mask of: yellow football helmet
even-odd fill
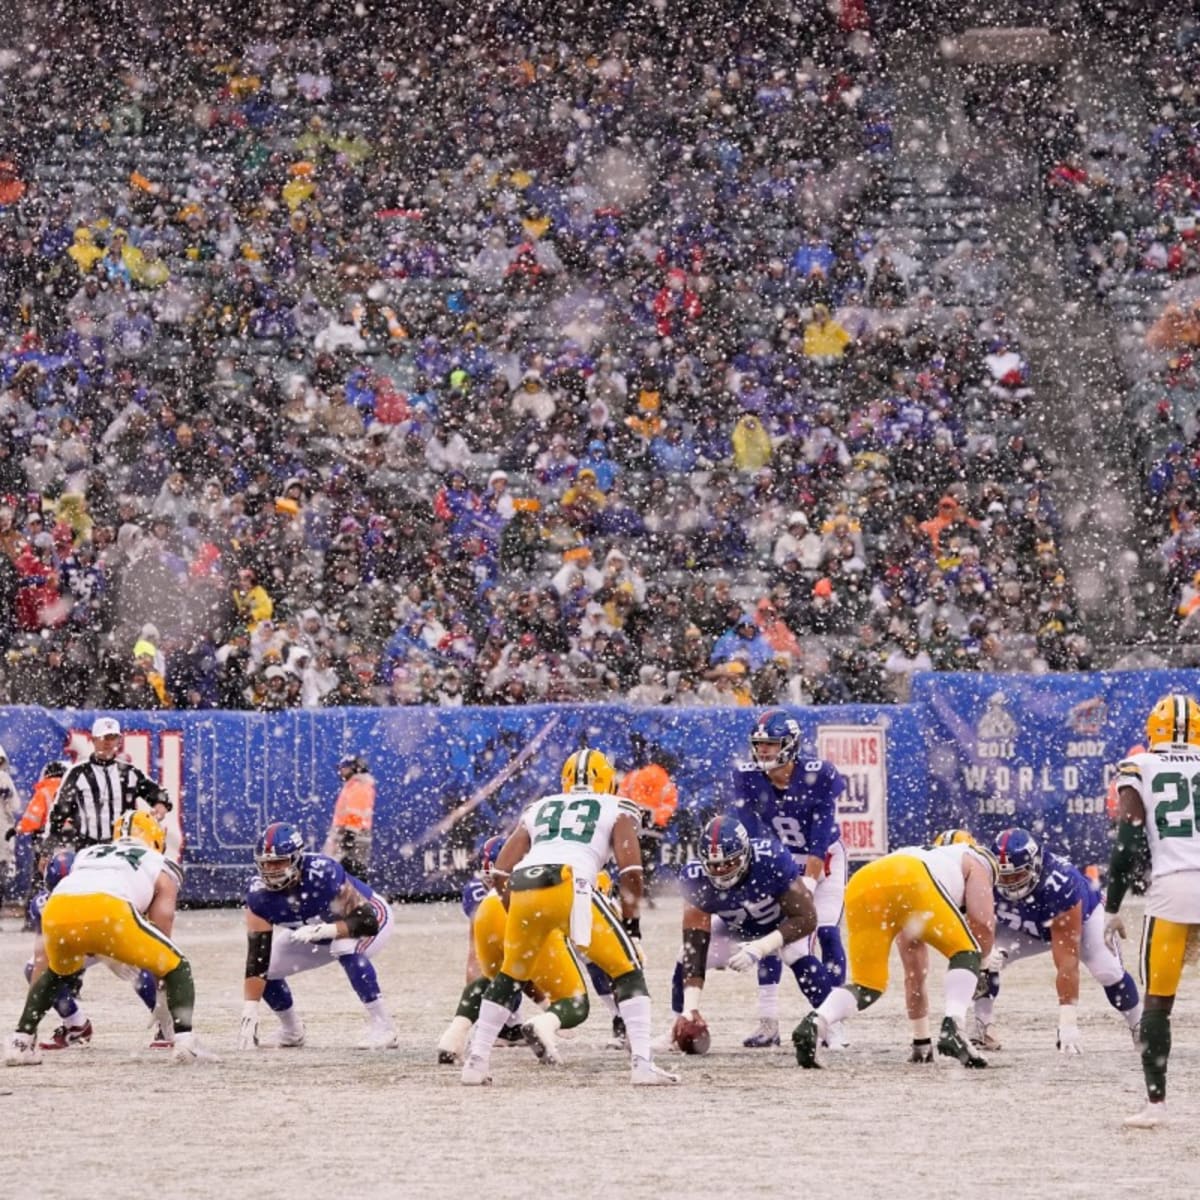
[[[1200,747],[1200,704],[1189,696],[1179,693],[1172,693],[1159,699],[1148,715],[1146,723],[1147,742],[1150,749]]]
[[[113,841],[131,840],[138,841],[161,854],[165,849],[166,834],[162,827],[149,812],[133,810],[121,813],[113,829]]]
[[[943,830],[934,837],[932,845],[936,847],[964,843],[972,845],[976,845],[976,839],[968,830],[961,828]]]
[[[597,750],[585,748],[571,754],[562,767],[562,792],[583,791],[616,794],[617,783],[615,770],[604,754]]]

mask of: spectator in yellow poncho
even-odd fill
[[[740,471],[756,471],[768,463],[772,455],[772,444],[769,436],[759,420],[753,413],[747,413],[740,418],[732,431],[733,459],[735,468]]]

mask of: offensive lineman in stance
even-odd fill
[[[635,1086],[677,1083],[678,1079],[651,1063],[651,1007],[635,939],[640,937],[639,915],[643,878],[639,840],[640,816],[632,802],[616,797],[615,772],[605,756],[597,750],[583,749],[570,756],[562,768],[562,793],[540,799],[528,807],[503,847],[492,870],[493,880],[508,908],[501,968],[485,991],[461,1076],[463,1084],[478,1085],[490,1082],[490,1054],[497,1036],[508,1018],[511,1003],[533,971],[544,944],[559,930],[611,979],[620,1014],[624,1019],[632,1057],[631,1081]],[[595,895],[596,875],[611,855],[617,863],[622,917],[619,921]],[[552,1009],[535,1019],[547,1027],[527,1029],[527,1035],[553,1036],[559,1020]]]
[[[1146,721],[1148,751],[1124,759],[1118,767],[1119,824],[1110,862],[1105,909],[1105,934],[1113,948],[1126,932],[1118,911],[1128,888],[1149,859],[1150,883],[1146,896],[1141,958],[1145,997],[1140,1029],[1142,1061],[1148,1101],[1144,1109],[1123,1121],[1128,1128],[1151,1128],[1166,1123],[1166,1075],[1171,1046],[1171,1014],[1184,963],[1194,955],[1200,935],[1200,704],[1187,695],[1170,694],[1157,701]]]
[[[143,969],[162,980],[175,1034],[173,1058],[184,1065],[206,1056],[195,1044],[191,1028],[194,987],[190,964],[170,940],[180,879],[179,868],[163,856],[165,832],[149,813],[132,810],[118,815],[113,826],[114,841],[91,845],[76,854],[70,873],[57,884],[42,913],[42,929],[48,966],[31,983],[23,1012],[6,1054],[7,1065],[32,1065],[41,1061],[36,1041],[37,1025],[65,987],[70,987],[79,978],[90,955],[105,956],[132,967]]]
[[[912,1062],[930,1062],[933,1058],[925,983],[928,973],[928,946],[932,946],[949,959],[945,980],[945,1012],[937,1045],[938,1053],[975,1068],[988,1065],[963,1034],[967,1009],[975,992],[983,958],[992,951],[995,921],[993,889],[999,872],[991,852],[969,841],[947,845],[903,848],[865,865],[851,878],[846,894],[850,984],[834,988],[824,1002],[795,1028],[792,1039],[801,1067],[818,1067],[817,1048],[829,1024],[844,1019],[876,1002],[887,988],[890,946],[896,939],[905,975],[907,1009],[913,1028]]]

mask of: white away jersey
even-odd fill
[[[996,874],[995,864],[988,853],[969,843],[961,842],[948,845],[927,847],[905,847],[894,852],[920,859],[927,867],[942,891],[961,910],[965,903],[965,878],[963,870],[963,859],[969,856],[981,862],[991,873],[994,885]]]
[[[618,816],[624,811],[640,824],[640,811],[634,802],[620,796],[591,792],[570,792],[546,797],[529,806],[522,815],[521,823],[531,837],[531,847],[518,866],[570,864],[576,878],[595,882],[597,874],[611,856],[612,832]]]
[[[1145,828],[1151,856],[1152,875],[1153,879],[1183,871],[1200,871],[1200,750],[1163,749],[1135,754],[1118,764],[1117,787],[1132,787],[1142,799],[1146,815]]]
[[[128,901],[138,912],[143,913],[148,909],[157,879],[164,869],[175,870],[162,854],[135,841],[121,841],[90,846],[77,852],[70,873],[56,885],[54,894],[79,895],[106,894]]]

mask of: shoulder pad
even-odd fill
[[[1141,779],[1141,771],[1140,764],[1134,759],[1124,759],[1118,764],[1117,773],[1119,777],[1123,777]]]

